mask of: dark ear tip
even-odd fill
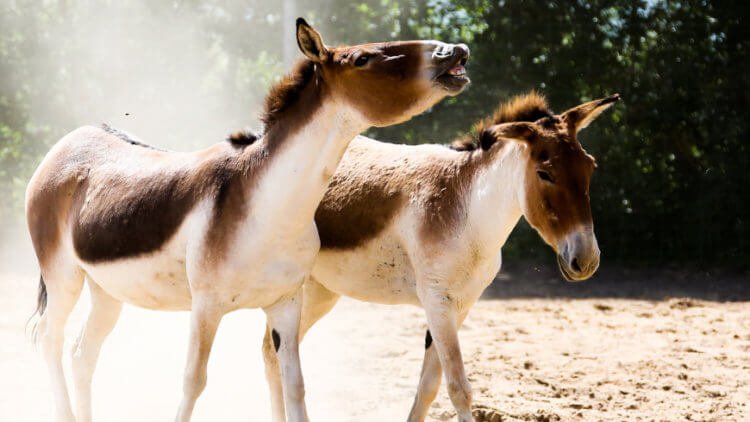
[[[298,17],[296,21],[296,27],[298,28],[301,26],[309,26],[309,25],[304,18],[300,17]]]
[[[598,105],[604,105],[614,103],[620,101],[622,98],[619,93],[614,93],[616,94],[611,95],[600,100],[600,104]]]
[[[485,128],[479,135],[479,147],[483,150],[488,150],[497,142],[497,138],[495,134],[491,128]]]

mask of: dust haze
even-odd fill
[[[70,123],[71,129],[79,125],[105,122],[130,132],[148,142],[161,147],[183,151],[205,146],[220,140],[230,131],[238,127],[257,125],[257,114],[266,80],[239,81],[235,66],[248,66],[255,57],[231,57],[220,41],[208,37],[202,29],[207,19],[200,19],[197,11],[184,8],[156,8],[147,1],[136,1],[124,6],[99,2],[73,2],[67,7],[79,9],[63,13],[64,18],[44,29],[48,45],[40,46],[38,72],[55,76],[61,82],[50,95],[66,98],[64,109],[42,105],[34,110],[34,118],[39,121]],[[73,37],[76,50],[69,54],[55,54],[55,41],[64,37]],[[237,33],[248,39],[259,38],[250,24]],[[265,49],[272,53],[274,46],[265,45]]]
[[[30,121],[37,126],[54,128],[40,151],[46,151],[53,142],[79,126],[107,123],[157,147],[180,151],[195,150],[221,141],[231,132],[244,127],[261,129],[257,118],[267,87],[283,73],[282,30],[293,30],[293,25],[282,25],[280,7],[271,2],[258,2],[230,13],[232,5],[189,7],[179,2],[66,1],[48,4],[45,24],[34,21],[24,22],[24,16],[39,12],[34,1],[15,6],[19,16],[5,16],[16,26],[37,34],[36,43],[28,43],[26,59],[31,63],[32,74],[22,76],[39,91],[29,109]],[[21,215],[0,227],[0,267],[35,271],[36,265]],[[265,21],[277,30],[271,33],[252,24],[252,19]],[[19,175],[18,183],[24,185],[30,175]],[[247,16],[254,11],[266,16]],[[298,57],[295,49],[288,61]]]

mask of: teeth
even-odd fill
[[[457,64],[446,73],[452,76],[462,76],[466,74],[466,71],[464,66],[460,64]]]

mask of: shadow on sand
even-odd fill
[[[614,265],[603,265],[592,278],[584,282],[572,283],[565,281],[553,263],[544,265],[537,263],[506,262],[494,282],[483,294],[482,299],[543,298],[619,298],[650,300],[661,300],[678,297],[686,297],[711,301],[750,301],[750,273],[734,270],[708,270],[627,268]]]

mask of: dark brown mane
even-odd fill
[[[234,145],[249,145],[260,139],[262,135],[249,129],[243,129],[233,133],[228,136],[227,140]]]
[[[554,113],[549,109],[545,96],[538,94],[535,90],[526,94],[513,97],[510,101],[503,103],[493,115],[492,120],[492,124],[498,124],[519,121],[527,121],[532,122],[550,116]]]
[[[553,112],[549,108],[545,97],[539,94],[535,91],[528,92],[530,93],[515,96],[508,101],[501,104],[492,117],[483,119],[476,123],[469,134],[463,136],[457,139],[450,145],[451,149],[459,151],[472,151],[479,148],[487,149],[497,140],[485,129],[497,124],[520,121],[526,121],[533,122],[543,118],[552,116]]]
[[[316,70],[316,64],[310,60],[302,59],[296,63],[291,71],[287,74],[278,82],[271,87],[265,100],[264,109],[260,118],[264,124],[266,131],[277,122],[287,109],[298,100],[307,85],[314,77]]]
[[[101,129],[110,134],[130,144],[150,149],[161,151],[166,151],[164,150],[145,143],[139,140],[133,136],[124,131],[112,127],[105,123],[100,124]]]

